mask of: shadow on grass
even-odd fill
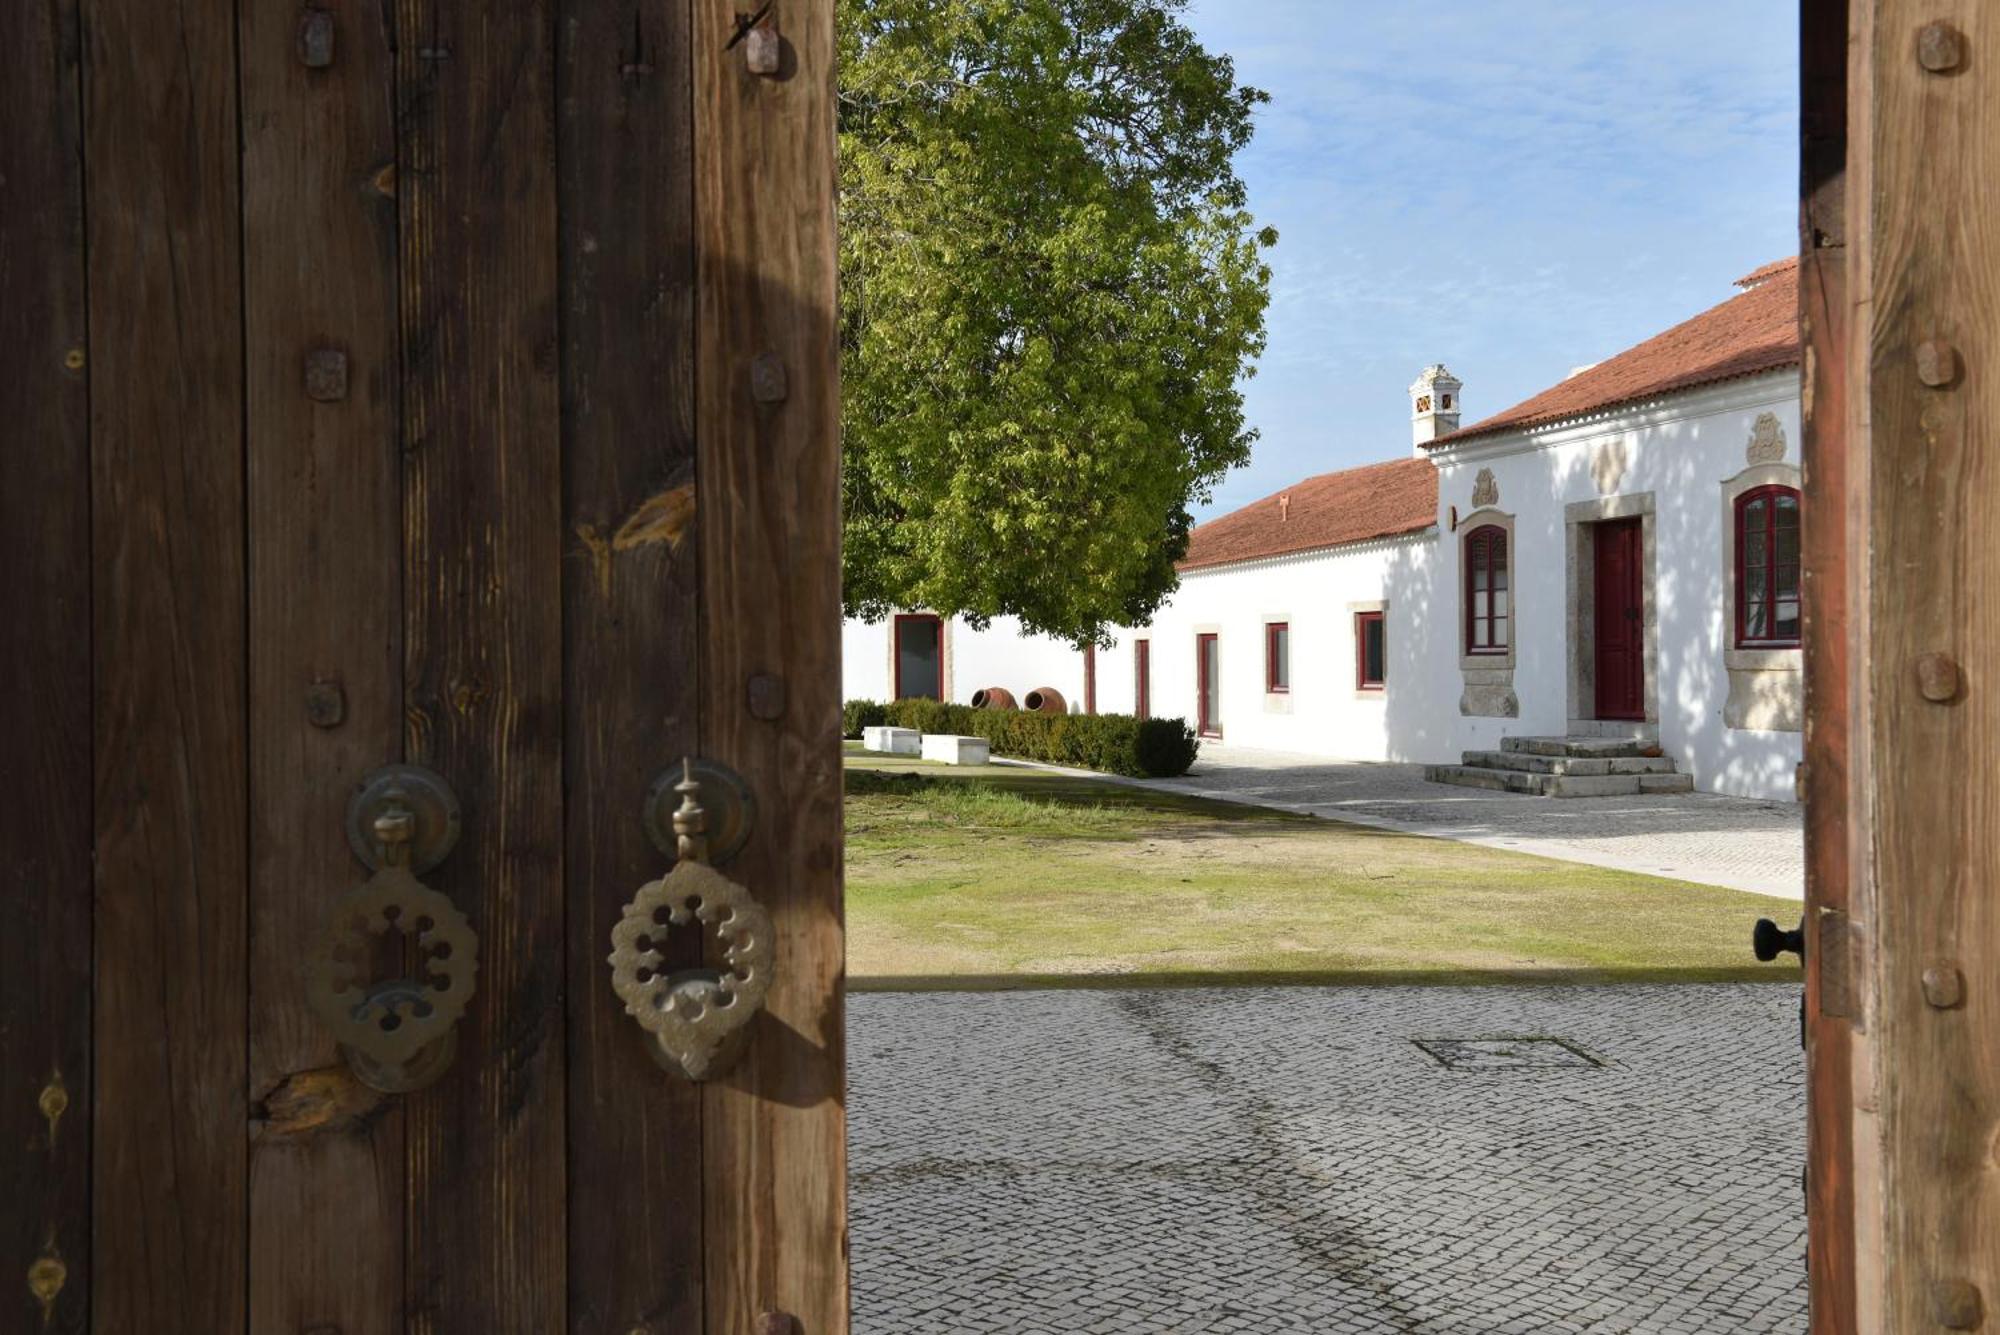
[[[1177,793],[1129,787],[1100,780],[1012,768],[930,769],[892,763],[873,763],[849,764],[844,774],[846,796],[882,796],[919,798],[927,793],[971,786],[1011,794],[1040,807],[1097,810],[1113,809],[1199,817],[1217,823],[1324,829],[1324,823],[1308,815]]]
[[[1593,986],[1720,983],[1803,984],[1803,972],[1795,967],[1753,964],[1723,967],[1574,968],[1505,970],[1391,970],[1159,972],[1054,974],[856,976],[848,979],[848,992],[976,992],[1280,987],[1489,986]]]

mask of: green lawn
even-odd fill
[[[1750,925],[1783,905],[1759,896],[1014,767],[952,768],[849,751],[847,909],[850,981],[857,987],[985,987],[1286,981],[1632,981],[1797,980],[1797,970],[1756,964],[1749,956]]]

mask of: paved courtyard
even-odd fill
[[[1267,1332],[1273,1335],[1547,1335],[1558,1332],[1804,1332],[1803,1082],[1793,985],[1231,989],[855,995],[850,1002],[853,1265],[857,1335],[1085,1335],[1096,1332]]]
[[[1178,779],[1134,781],[1148,786],[1275,807],[1597,865],[1802,900],[1804,882],[1802,808],[1798,805],[1701,794],[1572,799],[1551,799],[1429,783],[1417,765],[1328,762],[1321,758],[1206,744],[1191,774]]]

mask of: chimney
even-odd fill
[[[1427,457],[1426,444],[1458,429],[1460,422],[1460,383],[1441,363],[1427,366],[1410,387],[1412,406],[1413,454],[1417,457]]]

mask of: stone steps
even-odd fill
[[[1656,743],[1641,738],[1509,737],[1502,740],[1501,751],[1466,751],[1461,764],[1426,766],[1425,778],[1432,782],[1527,795],[1566,798],[1627,796],[1693,792],[1693,777],[1678,772],[1672,759],[1663,755]]]
[[[1675,772],[1675,763],[1665,756],[1604,756],[1576,757],[1551,755],[1532,752],[1504,751],[1472,751],[1464,753],[1462,766],[1525,771],[1533,773],[1593,777],[1634,774],[1670,774]]]

